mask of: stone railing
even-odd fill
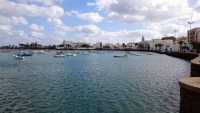
[[[191,61],[191,77],[182,78],[179,80],[180,90],[180,113],[200,113],[200,56],[192,60]]]

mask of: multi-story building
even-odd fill
[[[141,49],[145,50],[149,50],[147,49],[151,50],[155,50],[159,48],[158,46],[156,49],[156,44],[162,44],[161,50],[167,50],[165,49],[171,47],[169,46],[173,44],[173,40],[165,40],[157,39],[145,40],[143,36],[142,39],[142,41],[140,43],[139,42],[137,46],[139,49],[141,45]]]
[[[103,47],[102,42],[96,42],[95,47],[92,48],[98,49],[102,49]]]
[[[194,28],[190,30],[187,31],[187,36],[188,34],[187,38],[188,36],[188,42],[192,42],[195,41],[200,42],[200,27],[195,27],[197,28]]]
[[[167,37],[162,37],[161,41],[162,40],[173,40],[174,43],[176,40],[177,39],[173,36],[165,36]]]
[[[135,49],[136,46],[134,45],[137,43],[131,42],[127,44],[126,45],[126,49]]]
[[[77,49],[83,47],[81,46],[85,44],[91,46],[91,43],[79,42],[65,41],[64,39],[63,44],[65,48],[69,46],[70,46],[71,49],[75,49],[76,48]]]

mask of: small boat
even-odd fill
[[[38,52],[34,50],[32,50],[28,52],[31,54],[36,54]]]
[[[15,55],[20,56],[32,56],[32,54],[30,53],[25,52],[21,51],[23,52],[16,52]]]
[[[66,53],[66,56],[76,56],[76,54]]]
[[[66,54],[55,54],[52,56],[57,57],[66,57]]]
[[[47,53],[42,50],[39,50],[35,53],[38,54],[45,54]]]
[[[153,53],[148,53],[145,55],[153,55]]]
[[[131,52],[129,51],[124,52],[127,54],[131,54]]]
[[[78,54],[82,52],[79,50],[77,50],[73,53],[77,53]]]
[[[130,55],[136,55],[136,53],[130,53]]]
[[[12,51],[9,49],[5,49],[1,52],[6,53],[10,53]]]
[[[13,58],[16,59],[24,59],[26,57],[15,55],[13,55]]]
[[[114,57],[118,57],[125,58],[129,56],[125,55],[114,55]]]
[[[113,53],[113,51],[108,51],[108,53]]]
[[[136,56],[141,56],[141,54],[136,54]]]
[[[90,53],[84,52],[83,55],[90,55]]]

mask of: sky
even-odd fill
[[[192,24],[192,28],[196,27],[200,27],[200,0],[0,0],[0,46],[15,45],[19,45],[19,43],[26,43],[37,42],[40,44],[45,45],[62,44],[63,40],[78,42],[87,42],[93,44],[97,42],[110,43],[114,44],[119,43],[140,42],[143,35],[145,40],[160,39],[165,36],[175,36],[174,30],[176,29],[179,31],[176,33],[176,37],[187,36],[187,30],[191,29],[187,21],[191,21],[191,15],[192,17],[192,21],[196,21]]]

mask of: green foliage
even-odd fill
[[[191,42],[193,49],[200,49],[200,43],[195,41]]]
[[[182,47],[183,41],[181,40],[182,41],[178,41],[178,43],[180,46],[180,51],[182,51]]]

